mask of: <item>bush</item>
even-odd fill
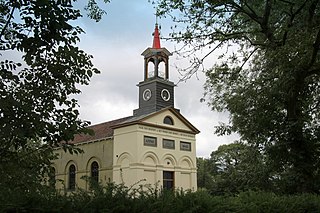
[[[132,213],[137,212],[141,213],[148,212],[155,213],[159,212],[174,213],[187,212],[185,213],[210,212],[220,213],[229,212],[290,212],[294,213],[307,212],[320,212],[320,196],[312,194],[288,195],[277,195],[273,193],[266,192],[248,191],[240,193],[236,195],[215,196],[211,195],[205,190],[200,190],[196,192],[176,190],[178,191],[159,190],[157,187],[153,188],[140,185],[129,188],[123,185],[118,185],[110,183],[105,186],[97,185],[91,187],[91,191],[86,191],[79,189],[74,193],[67,195],[63,195],[45,187],[36,193],[30,193],[12,192],[6,195],[2,195],[0,208],[0,212],[90,212],[128,212]]]

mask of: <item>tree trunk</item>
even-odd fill
[[[313,173],[314,153],[310,145],[311,142],[307,140],[304,136],[303,130],[304,126],[302,105],[302,101],[303,97],[302,93],[304,85],[304,77],[300,74],[304,72],[300,72],[296,77],[292,86],[289,91],[288,95],[287,110],[287,119],[289,154],[289,163],[292,167],[290,169],[293,182],[291,188],[295,192],[313,192],[313,183],[314,177]]]

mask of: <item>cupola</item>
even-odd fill
[[[153,35],[153,42],[152,47],[148,47],[142,54],[144,57],[144,80],[138,84],[139,90],[139,108],[135,110],[133,114],[136,116],[146,114],[160,110],[166,107],[174,107],[174,83],[169,80],[169,58],[172,54],[165,47],[161,47],[160,40],[160,35],[158,25],[156,23]]]
[[[166,48],[162,48],[160,44],[160,36],[158,26],[156,23],[153,35],[153,44],[151,48],[150,47],[145,50],[142,54],[143,57],[144,55],[144,80],[155,78],[158,78],[169,79],[169,58],[172,54]]]

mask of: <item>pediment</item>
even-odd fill
[[[194,134],[198,134],[200,131],[194,126],[177,110],[171,107],[169,107],[146,115],[135,117],[134,118],[123,123],[115,126],[112,128],[118,128],[124,126],[132,125],[135,124],[139,124],[157,127],[160,128],[172,129],[173,130],[186,132]],[[167,117],[173,120],[173,124],[168,124],[168,122],[164,122],[164,121],[166,117]]]

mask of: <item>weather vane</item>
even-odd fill
[[[154,24],[158,25],[158,21],[159,15],[158,17],[158,12],[157,12],[154,14],[156,18],[156,23]],[[161,26],[159,24],[159,30],[161,30]]]
[[[154,13],[156,20],[156,26],[158,23],[158,13],[156,11],[155,14]]]

